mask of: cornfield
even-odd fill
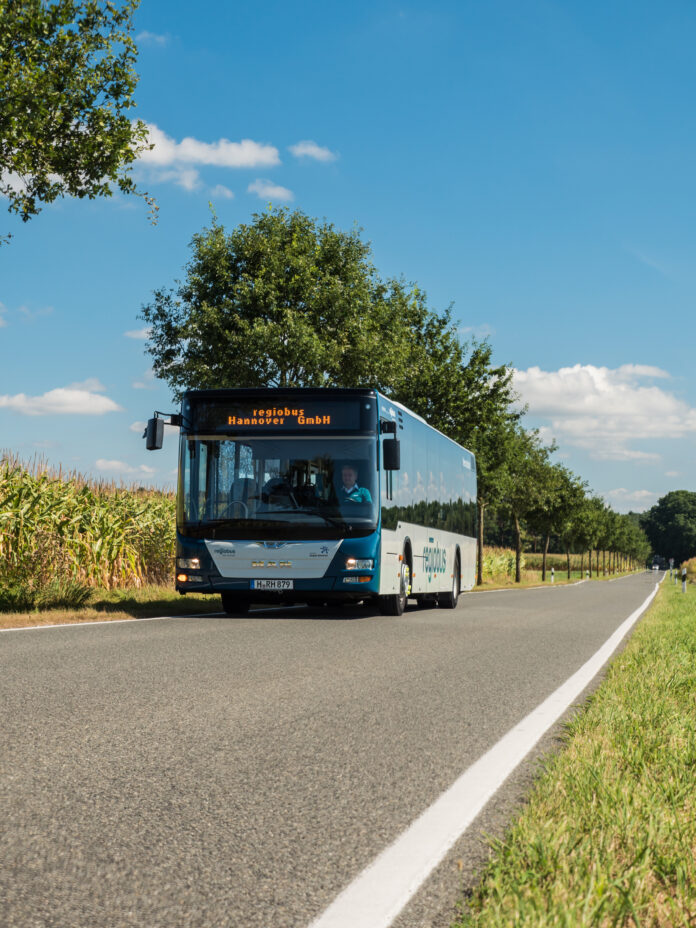
[[[12,455],[5,454],[0,457],[0,587],[13,584],[38,589],[52,583],[69,581],[78,586],[108,588],[167,582],[172,575],[175,544],[175,504],[173,495],[156,490],[121,486],[111,483],[91,481],[78,474],[65,474],[51,470],[39,460],[28,465]]]
[[[514,577],[515,573],[515,552],[511,549],[491,547],[484,546],[483,553],[483,581],[487,581]],[[525,564],[525,558],[523,555],[520,567],[524,568]]]

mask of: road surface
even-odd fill
[[[20,928],[306,928],[356,876],[475,761],[581,666],[653,589],[656,576],[646,573],[614,582],[463,596],[458,610],[410,610],[402,617],[382,616],[363,608],[266,610],[239,620],[221,616],[138,621],[0,633],[0,688],[3,710],[0,859],[0,904],[6,924]],[[528,786],[538,753],[553,746],[553,731],[510,779],[395,922],[397,928],[448,926],[457,894],[485,853],[481,830],[500,831]]]

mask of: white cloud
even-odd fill
[[[19,307],[18,312],[27,319],[32,320],[50,315],[54,312],[54,308],[51,306],[47,306],[37,309],[33,309],[25,305]]]
[[[665,476],[669,477],[670,478],[675,478],[681,476],[681,473],[677,471],[669,471],[665,472]]]
[[[168,34],[158,34],[143,30],[136,37],[136,41],[140,44],[162,46],[167,45],[170,38]]]
[[[211,191],[211,196],[215,196],[224,199],[234,199],[234,193],[227,187],[221,184],[217,184]]]
[[[142,340],[147,339],[150,335],[152,330],[151,327],[142,327],[144,328],[133,330],[129,330],[124,333],[124,336],[128,338]]]
[[[153,389],[156,387],[155,380],[155,375],[153,369],[148,369],[143,375],[143,379],[138,381],[134,381],[131,385],[133,389]]]
[[[213,143],[203,142],[188,136],[178,143],[153,124],[148,124],[150,142],[154,144],[154,148],[141,154],[139,159],[142,164],[160,167],[174,165],[211,165],[230,168],[252,168],[262,166],[274,166],[280,164],[278,149],[273,146],[246,139],[236,143],[223,138]]]
[[[7,326],[7,321],[4,317],[4,313],[6,313],[6,308],[4,304],[0,302],[0,328]]]
[[[315,142],[311,140],[306,140],[298,142],[294,145],[289,147],[290,152],[297,158],[310,158],[322,162],[330,162],[336,160],[338,156],[328,148],[320,146]]]
[[[131,476],[135,475],[144,476],[150,476],[156,473],[156,469],[146,465],[133,466],[123,461],[103,459],[99,458],[95,463],[95,467],[102,472],[123,474]]]
[[[83,382],[71,384],[65,387],[53,389],[39,396],[28,396],[23,393],[12,395],[0,395],[0,408],[7,408],[26,415],[61,415],[65,414],[86,415],[102,415],[109,412],[120,411],[121,407],[108,397],[100,395],[105,389],[98,380],[92,378]]]
[[[158,170],[152,175],[152,179],[156,182],[172,182],[177,185],[190,192],[200,188],[201,184],[200,175],[197,169],[188,167],[178,166],[168,170]]]
[[[557,371],[544,371],[537,367],[515,372],[514,385],[532,415],[550,420],[544,431],[555,436],[561,444],[567,443],[585,449],[596,459],[629,461],[659,459],[659,453],[634,449],[631,445],[636,441],[681,438],[696,432],[696,411],[674,395],[648,381],[670,378],[668,373],[653,366],[628,364],[614,369],[577,364]]]
[[[273,184],[272,182],[267,180],[258,179],[247,187],[247,191],[251,193],[255,193],[262,199],[271,199],[287,201],[294,199],[293,192],[282,186]]]
[[[647,490],[628,490],[624,488],[618,488],[609,491],[604,494],[606,500],[624,509],[637,507],[639,511],[643,511],[651,507],[658,500],[658,493]]]

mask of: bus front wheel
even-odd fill
[[[378,606],[382,614],[389,615],[402,615],[405,610],[408,596],[410,592],[411,585],[410,578],[410,566],[404,557],[401,564],[399,593],[395,594],[385,595],[378,597]]]

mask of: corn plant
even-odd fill
[[[25,463],[13,456],[6,454],[0,457],[0,582],[45,586],[52,579],[61,578],[79,582],[89,587],[139,586],[145,583],[161,583],[169,580],[173,567],[175,536],[175,507],[173,495],[156,490],[90,480],[79,475],[52,471],[41,462]]]

